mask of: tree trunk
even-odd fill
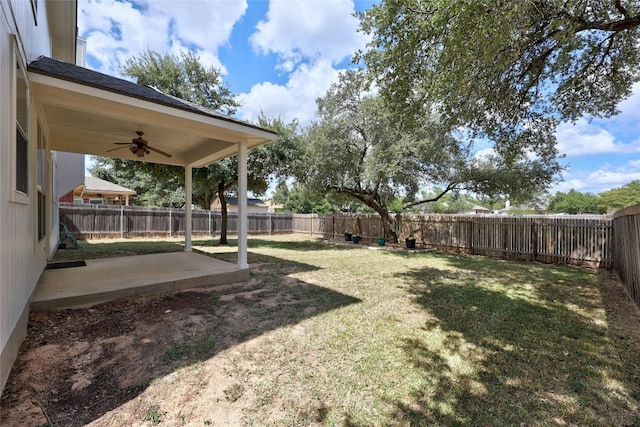
[[[218,197],[220,201],[221,207],[221,231],[219,244],[224,245],[228,244],[227,239],[227,226],[228,220],[226,199],[224,193],[225,186],[223,181],[221,181],[218,186]]]
[[[359,200],[363,201],[368,206],[376,211],[380,217],[382,221],[383,229],[384,236],[380,236],[388,240],[391,243],[398,244],[398,237],[396,231],[396,221],[390,216],[388,211],[383,203],[378,200],[370,200],[366,201],[362,199]]]
[[[398,238],[397,234],[395,230],[395,223],[394,219],[390,216],[388,212],[382,211],[383,212],[378,212],[382,219],[383,224],[384,236],[390,243],[398,244]]]

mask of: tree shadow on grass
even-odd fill
[[[89,423],[139,396],[154,380],[168,375],[179,369],[203,362],[224,350],[266,333],[336,309],[360,302],[357,298],[292,278],[289,273],[315,270],[314,266],[262,255],[249,254],[249,263],[261,263],[250,281],[214,287],[200,291],[190,291],[124,299],[81,309],[32,313],[28,333],[6,387],[0,423],[4,423],[6,416],[23,404],[25,386],[40,391],[27,399],[39,401],[55,425],[78,426]],[[32,362],[39,357],[36,364],[40,369],[32,372]]]
[[[409,360],[423,375],[422,386],[414,391],[411,402],[393,402],[400,417],[415,425],[540,425],[557,424],[598,425],[639,425],[640,391],[637,352],[627,342],[612,335],[605,322],[593,315],[594,305],[600,304],[598,284],[588,274],[556,268],[446,255],[452,270],[425,268],[407,273],[407,289],[416,303],[432,317],[424,326],[419,338],[405,339],[404,348]],[[579,295],[586,280],[590,295]]]

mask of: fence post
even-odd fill
[[[268,215],[268,229],[269,235],[272,235],[272,217],[270,213]]]
[[[546,229],[547,233],[546,250],[546,260],[547,264],[552,262],[551,253],[551,246],[552,233],[551,226],[552,222],[550,218],[548,218],[547,221]]]
[[[123,215],[124,207],[125,206],[121,205],[120,214],[120,237],[123,238],[124,234],[124,222]]]
[[[509,245],[508,244],[508,224],[502,223],[502,246],[501,255],[503,258],[507,258],[509,256],[509,252],[507,250]]]
[[[335,214],[333,214],[332,217],[332,239],[335,239]]]
[[[209,208],[208,213],[208,235],[210,238],[212,234],[211,221],[211,211]]]
[[[537,223],[533,222],[531,225],[532,243],[533,261],[536,261],[538,256],[538,240]]]
[[[172,212],[170,207],[169,211],[169,215],[168,218],[169,224],[168,228],[169,234],[169,238],[173,237],[172,236]]]

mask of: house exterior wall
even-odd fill
[[[268,207],[251,206],[247,206],[247,212],[250,213],[268,213]],[[229,205],[228,203],[227,208],[227,212],[230,213],[237,213],[238,211],[238,206],[236,205]],[[218,205],[217,209],[212,209],[210,210],[219,212],[220,211],[220,207]]]
[[[61,152],[54,152],[55,164],[55,173],[56,193],[55,198],[57,199],[63,196],[67,193],[71,191],[80,184],[84,182],[85,173],[84,162],[84,154]]]
[[[28,103],[28,124],[25,130],[28,136],[27,163],[27,196],[18,193],[14,190],[16,155],[16,114],[15,87],[16,61],[22,65],[28,83],[27,63],[42,55],[51,56],[50,28],[48,24],[46,1],[0,0],[0,237],[0,318],[0,387],[3,388],[26,332],[30,300],[42,272],[47,262],[52,225],[53,165],[52,156],[46,146],[38,152],[38,140],[46,141],[46,128],[38,129],[38,115],[31,96]],[[41,192],[46,195],[44,206],[45,219],[43,228],[39,229],[38,214],[38,192],[37,183],[45,182]],[[67,1],[68,6],[75,3]]]
[[[247,213],[268,213],[269,206],[266,204],[259,204],[259,205],[248,203],[247,208]],[[238,213],[238,207],[236,199],[234,199],[231,201],[227,200],[227,213]],[[221,204],[219,198],[215,198],[211,205],[210,210],[218,212],[221,211]]]
[[[58,199],[60,203],[73,203],[74,201],[74,196],[73,191],[70,191]]]

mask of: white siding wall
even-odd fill
[[[50,55],[50,47],[46,14],[46,4],[43,0],[38,1],[38,23],[36,27],[30,1],[18,0],[0,0],[0,270],[0,350],[2,354],[2,364],[0,372],[0,386],[3,387],[13,362],[14,349],[7,348],[12,334],[25,332],[16,329],[28,308],[31,296],[47,261],[47,239],[37,242],[36,138],[37,132],[37,116],[32,104],[29,117],[29,196],[27,204],[11,202],[13,165],[14,160],[12,153],[15,142],[15,102],[13,93],[15,64],[13,58],[15,39],[20,47],[23,61],[30,61],[41,55]],[[52,178],[51,169],[48,173],[50,183]]]
[[[84,182],[85,173],[84,158],[84,154],[61,152],[55,152],[55,171],[56,193],[55,197],[59,198]]]

